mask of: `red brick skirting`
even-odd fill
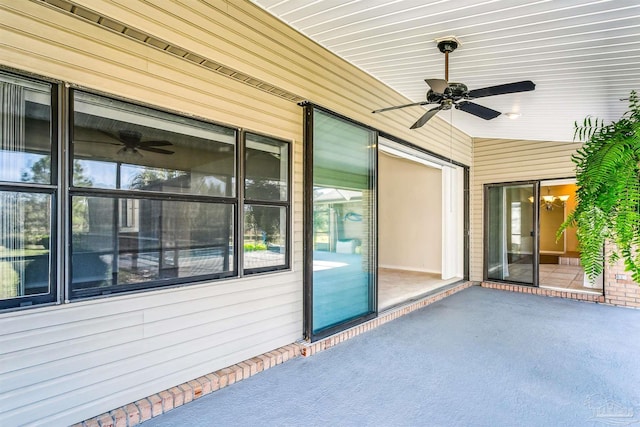
[[[298,344],[290,344],[231,366],[184,383],[90,419],[74,425],[73,427],[128,427],[137,425],[153,417],[160,415],[208,394],[240,381],[279,364],[283,363],[300,355],[300,348]]]
[[[591,302],[604,303],[606,298],[602,295],[593,293],[574,292],[534,287],[521,285],[500,283],[488,282],[482,282],[480,286],[487,288],[503,290],[538,295],[556,297],[567,298]]]
[[[301,355],[307,357],[331,347],[337,344],[411,312],[424,307],[469,287],[473,286],[473,282],[465,282],[419,300],[381,313],[379,317],[314,343],[299,342],[288,345],[220,370],[176,386],[77,424],[71,427],[131,427],[218,390]]]

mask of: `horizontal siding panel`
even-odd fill
[[[103,44],[87,40],[68,32],[64,35],[65,45],[61,45],[37,34],[24,34],[17,32],[7,34],[7,42],[13,46],[29,45],[30,55],[39,55],[44,62],[58,61],[64,57],[66,68],[74,71],[67,76],[54,76],[82,85],[93,87],[91,82],[79,80],[79,74],[99,70],[99,77],[117,81],[122,85],[127,86],[126,90],[115,90],[113,94],[139,100],[144,100],[157,105],[171,105],[171,108],[192,112],[210,111],[212,106],[218,107],[219,113],[233,117],[236,122],[241,119],[256,126],[261,125],[289,130],[287,137],[299,134],[302,125],[300,108],[283,99],[267,96],[260,91],[203,69],[186,61],[162,53],[144,45],[146,58],[143,62],[119,46],[105,49]],[[114,43],[119,42],[137,47],[137,43],[110,33]],[[20,17],[6,17],[12,25],[19,25]],[[149,99],[149,93],[157,93],[158,99]],[[72,17],[64,17],[72,24],[78,24]],[[92,25],[86,24],[87,30],[96,30]],[[224,105],[233,105],[225,110]],[[67,53],[72,49],[73,54]]]
[[[243,336],[263,332],[268,325],[275,327],[293,322],[297,319],[297,310],[290,304],[281,304],[250,312],[246,312],[189,328],[183,328],[160,335],[119,344],[96,352],[80,354],[5,374],[0,377],[7,386],[4,393],[0,396],[0,408],[5,400],[10,400],[13,405],[26,405],[32,398],[32,393],[38,393],[38,390],[50,390],[54,388],[60,393],[77,388],[77,384],[99,383],[121,375],[132,374],[145,367],[151,362],[174,359],[178,362],[181,357],[193,351],[206,352],[212,360],[221,357],[231,352],[225,347],[236,345],[232,342]]]
[[[118,345],[124,342],[132,342],[143,338],[143,326],[139,324],[134,327],[115,329],[100,333],[95,333],[88,336],[73,339],[65,337],[65,339],[34,347],[28,347],[27,349],[13,352],[2,355],[3,365],[2,371],[0,374],[0,382],[5,373],[21,370],[29,367],[48,363],[54,360],[59,360],[75,356],[79,354],[88,354]]]
[[[77,302],[67,306],[46,307],[14,313],[5,313],[1,315],[3,327],[0,333],[3,335],[34,330],[77,322],[81,322],[97,318],[105,318],[123,313],[138,311],[142,308],[149,308],[171,304],[180,304],[205,298],[236,294],[242,291],[250,292],[257,289],[283,284],[301,287],[295,280],[295,275],[291,272],[287,272],[236,279],[192,285],[149,292],[103,298],[89,301]]]
[[[146,338],[161,334],[213,323],[232,317],[286,304],[294,306],[296,302],[300,302],[301,298],[296,287],[279,285],[281,286],[255,291],[235,294],[226,301],[218,299],[192,301],[183,309],[172,304],[165,306],[144,310],[144,337]],[[184,314],[187,308],[189,314]]]
[[[141,397],[145,397],[182,382],[181,378],[185,375],[189,378],[196,378],[219,368],[212,368],[208,371],[202,371],[202,366],[210,361],[198,359],[195,354],[183,357],[183,370],[175,372],[170,372],[165,364],[157,365],[142,373],[147,375],[157,370],[163,370],[168,373],[162,377],[147,376],[146,381],[130,386],[124,393],[116,380],[108,385],[115,392],[110,392],[98,384],[91,387],[91,395],[99,396],[99,401],[111,408],[118,407],[126,396],[133,394]],[[266,334],[257,334],[246,341],[242,341],[244,348],[236,353],[230,354],[222,359],[222,366],[229,366],[240,360],[245,360],[273,349],[273,343],[278,347],[291,343],[291,336],[297,332],[297,325],[278,327],[277,331],[281,335],[275,335],[273,330]],[[68,419],[86,419],[96,414],[95,409],[91,409],[94,402],[72,407],[68,411],[37,420],[50,421],[61,425],[68,424]],[[84,397],[76,392],[72,395],[68,395],[63,399],[56,398],[52,401],[42,402],[42,408],[49,408],[54,409],[59,402],[67,402],[69,398],[78,402]],[[254,354],[247,351],[247,341],[259,350]]]
[[[200,298],[183,303],[184,308],[174,303],[116,316],[110,316],[87,320],[81,323],[82,327],[75,323],[69,323],[54,327],[36,329],[29,333],[13,334],[0,341],[0,346],[3,350],[3,372],[19,369],[23,366],[25,357],[34,357],[38,355],[50,362],[65,357],[74,347],[84,353],[106,347],[105,340],[119,334],[121,344],[162,333],[183,329],[201,324],[209,324],[227,318],[272,306],[279,306],[286,302],[292,306],[300,305],[301,291],[297,285],[281,284],[277,286],[225,295],[221,297]],[[19,365],[14,365],[10,361],[16,361]],[[91,337],[95,337],[95,342],[91,342]]]
[[[139,312],[122,313],[98,317],[92,317],[79,321],[71,321],[55,325],[33,328],[31,321],[28,317],[24,318],[27,328],[12,334],[3,334],[0,338],[0,349],[2,355],[13,352],[47,345],[56,342],[72,340],[105,332],[135,327],[143,322],[143,315]],[[3,363],[3,371],[9,366]]]
[[[74,374],[75,384],[80,381],[86,385],[81,389],[74,388],[74,383],[62,378],[47,382],[48,398],[27,407],[34,408],[30,411],[25,410],[26,406],[15,405],[23,398],[22,393],[28,393],[28,389],[12,393],[11,404],[17,408],[4,414],[2,419],[10,425],[26,424],[42,419],[42,414],[64,412],[73,413],[76,406],[78,415],[73,419],[84,419],[96,414],[95,409],[90,409],[91,402],[87,405],[77,405],[86,400],[86,394],[95,400],[111,401],[111,408],[118,406],[124,399],[136,400],[183,382],[184,372],[192,379],[229,365],[243,359],[237,359],[241,352],[266,338],[268,342],[274,342],[274,338],[269,332],[273,330],[286,331],[289,343],[297,329],[297,325],[288,327],[282,322],[290,317],[278,318],[255,325],[247,329],[249,335],[240,337],[232,334],[223,338],[229,341],[228,358],[218,356],[214,357],[206,351],[215,344],[215,340],[206,338],[188,343],[180,354],[175,348],[168,348],[164,353],[165,357],[150,357],[145,355],[128,359],[125,363],[116,364],[110,363],[108,367],[101,368],[97,375],[92,370]],[[143,381],[130,381],[133,375],[146,379]],[[43,387],[42,383],[29,388],[35,393],[34,387]],[[68,415],[59,419],[67,424]],[[30,403],[32,399],[25,395],[25,402]],[[212,359],[221,365],[211,364]],[[126,384],[127,390],[119,393]],[[225,348],[224,342],[217,348]]]

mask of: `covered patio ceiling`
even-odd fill
[[[408,98],[408,102],[424,101],[427,88],[424,78],[444,78],[444,55],[439,51],[435,39],[454,35],[462,45],[449,56],[449,81],[464,83],[471,89],[530,79],[537,85],[534,91],[478,99],[477,103],[504,113],[520,113],[519,119],[511,120],[504,114],[489,122],[458,110],[441,111],[438,116],[474,137],[561,141],[572,141],[574,123],[589,115],[610,121],[618,119],[626,110],[629,91],[640,89],[640,2],[636,0],[542,0],[534,1],[512,0],[349,0],[251,0],[255,3],[334,53],[367,72]],[[417,120],[430,106],[408,107]],[[388,105],[371,105],[372,111]]]

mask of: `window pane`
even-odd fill
[[[252,200],[277,200],[286,201],[288,197],[288,143],[258,135],[246,134],[245,169],[245,198]]]
[[[25,182],[51,184],[51,110],[50,106],[51,98],[51,87],[47,84],[33,82],[6,74],[0,73],[0,143],[0,181]]]
[[[287,220],[285,207],[271,206],[245,205],[244,255],[244,269],[257,269],[266,267],[283,266],[286,264],[286,229]]]
[[[233,196],[235,185],[235,130],[99,96],[75,91],[74,97],[73,155],[74,159],[73,182],[75,187],[86,187],[168,192],[216,196]]]
[[[376,206],[375,191],[375,134],[365,128],[316,110],[313,117],[313,240],[313,273],[312,279],[313,293],[313,334],[369,314],[375,310],[376,253],[375,230]]]
[[[233,271],[233,205],[159,200],[73,196],[72,201],[72,291],[156,282],[169,279],[214,275]]]
[[[50,276],[51,264],[49,247],[51,232],[51,196],[46,194],[0,191],[0,300],[18,297],[50,293]]]

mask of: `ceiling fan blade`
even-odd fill
[[[435,93],[442,94],[445,92],[445,91],[449,86],[447,81],[443,79],[425,79],[425,81]]]
[[[427,101],[422,101],[420,102],[419,102],[407,104],[396,106],[388,107],[372,111],[372,113],[379,113],[388,111],[398,109],[414,106],[425,105],[431,103]]]
[[[112,142],[93,140],[89,140],[75,139],[74,138],[73,143],[93,144],[105,144],[110,145],[121,146],[124,144],[117,142]]]
[[[167,146],[171,146],[172,144],[171,142],[162,140],[155,141],[151,140],[153,141],[142,141],[138,143],[137,144],[138,147],[150,147]]]
[[[159,148],[149,147],[144,147],[140,146],[136,149],[162,154],[174,154],[174,151],[167,150]]]
[[[74,142],[92,143],[96,143],[114,145],[122,145],[121,140],[115,135],[103,130],[99,129],[89,129],[92,131],[96,131],[101,134],[107,137],[112,141],[99,140],[93,139],[90,140],[86,139],[74,139]]]
[[[411,129],[415,129],[421,127],[434,116],[440,111],[444,108],[442,105],[441,106],[433,108],[429,110],[414,123],[410,128]]]
[[[468,92],[468,97],[473,99],[482,97],[499,95],[513,93],[529,91],[533,91],[535,88],[535,84],[531,81],[527,80],[518,82],[500,85],[493,86],[484,88],[472,90]]]
[[[500,112],[481,105],[466,101],[456,104],[456,108],[481,118],[487,120],[493,119],[497,117],[501,114]]]

